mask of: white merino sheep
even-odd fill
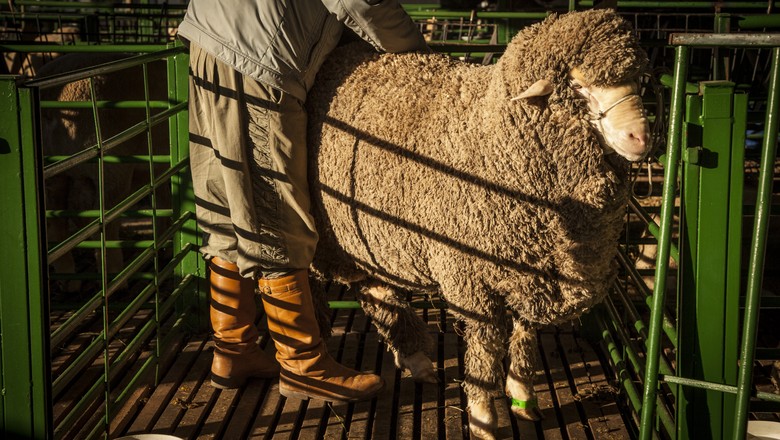
[[[313,210],[321,237],[312,268],[314,275],[356,285],[360,288],[363,306],[396,357],[397,366],[410,368],[416,379],[435,380],[431,364],[424,354],[429,337],[423,324],[407,304],[395,296],[393,287],[441,293],[452,313],[464,323],[466,345],[464,382],[472,435],[491,439],[497,423],[492,398],[505,391],[514,400],[513,411],[519,418],[538,419],[532,382],[535,371],[536,328],[573,319],[602,299],[617,272],[613,260],[627,197],[628,160],[641,160],[649,151],[649,130],[637,88],[648,60],[627,23],[611,10],[591,10],[550,17],[519,32],[495,66],[474,66],[433,54],[378,55],[347,47],[335,52],[321,70],[309,98],[310,180]],[[508,351],[510,362],[508,378],[502,363]],[[509,335],[507,310],[513,325]]]

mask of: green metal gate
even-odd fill
[[[749,411],[780,412],[780,395],[756,390],[752,382],[761,291],[776,158],[780,39],[775,35],[675,34],[669,39],[676,52],[672,82],[668,142],[660,160],[664,165],[663,191],[658,224],[635,200],[631,207],[639,221],[646,222],[658,245],[652,288],[647,287],[624,249],[620,255],[626,274],[595,321],[604,345],[613,361],[637,423],[639,439],[671,438],[744,439]],[[751,96],[730,81],[687,82],[691,48],[771,48],[771,70],[765,96]],[[762,143],[755,206],[745,201],[745,141],[748,116],[764,106]],[[759,349],[761,359],[779,359],[777,349]],[[765,297],[762,306],[777,308],[777,302]],[[752,230],[744,219],[754,218]]]
[[[187,55],[181,46],[152,52],[46,78],[21,81],[15,77],[0,77],[2,107],[0,111],[0,164],[3,188],[0,204],[6,217],[0,240],[0,332],[0,381],[3,391],[0,401],[0,430],[5,438],[98,438],[109,432],[117,410],[132,401],[137,385],[154,379],[166,348],[186,326],[200,328],[204,309],[199,284],[203,266],[196,250],[197,234],[194,218],[194,202],[189,183],[187,121]],[[51,121],[44,114],[54,115],[58,123],[85,117],[94,123],[78,127],[81,141],[65,156],[47,151],[73,139],[52,136]],[[117,101],[98,96],[101,81],[124,73],[126,79],[143,85],[140,95]],[[52,197],[63,189],[63,181],[95,197],[95,208],[71,207]],[[110,193],[111,174],[128,167],[140,169],[141,181],[119,196]],[[77,101],[46,100],[47,90],[79,83],[90,90]],[[136,236],[129,238],[110,234],[109,229],[118,224],[135,224]],[[85,267],[74,272],[49,270],[68,257]],[[110,269],[106,263],[112,253],[122,253],[124,266]],[[57,222],[68,225],[67,234],[53,241],[51,233]],[[154,82],[162,82],[165,96],[151,96]],[[55,288],[71,282],[80,283],[76,291]],[[163,129],[163,146],[153,134]],[[164,70],[151,75],[152,67],[162,64]],[[85,194],[67,193],[68,202]]]

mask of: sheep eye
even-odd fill
[[[570,85],[574,90],[578,90],[582,89],[582,85],[576,82],[571,82]]]

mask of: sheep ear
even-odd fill
[[[520,94],[511,100],[523,99],[535,97],[545,96],[551,94],[553,90],[553,85],[549,80],[545,79],[541,79],[533,84]]]

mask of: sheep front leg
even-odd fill
[[[394,356],[396,366],[401,369],[408,369],[416,382],[438,383],[431,359],[425,354],[432,344],[426,325],[406,301],[401,300],[393,289],[388,286],[375,281],[367,281],[360,288],[361,307],[372,320],[378,332],[386,342]]]
[[[485,439],[494,439],[497,428],[497,415],[494,405],[493,398],[499,394],[504,377],[503,359],[506,353],[505,344],[506,334],[502,327],[488,320],[494,317],[503,315],[499,314],[491,317],[483,317],[478,321],[474,319],[465,319],[465,328],[464,337],[466,345],[464,356],[464,390],[468,400],[469,427],[472,438]]]
[[[536,331],[527,323],[515,317],[513,332],[509,343],[510,366],[506,384],[506,392],[512,403],[511,409],[516,418],[533,421],[539,420],[543,417],[539,408],[533,387],[533,378],[535,373],[537,344]]]

